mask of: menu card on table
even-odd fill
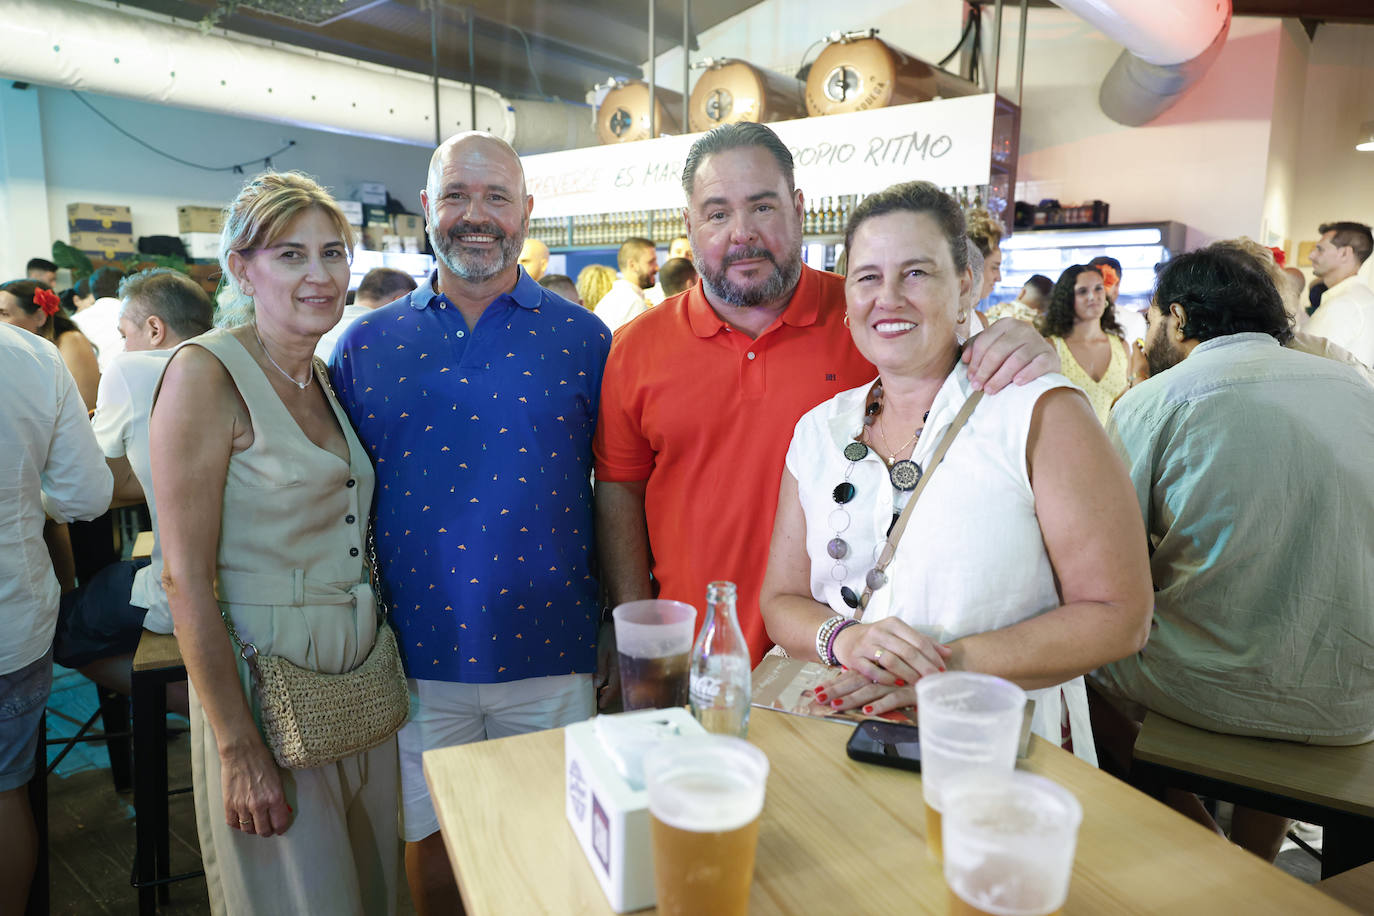
[[[766,655],[752,673],[752,706],[777,710],[787,713],[831,720],[843,723],[852,723],[867,720],[887,721],[916,724],[915,707],[896,710],[880,715],[866,715],[859,709],[839,711],[816,700],[814,689],[817,685],[831,681],[843,673],[840,668],[779,655]]]

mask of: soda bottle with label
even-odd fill
[[[747,734],[751,696],[751,657],[736,615],[736,586],[733,582],[718,581],[708,584],[706,617],[692,651],[689,696],[693,715],[708,732],[743,737]]]

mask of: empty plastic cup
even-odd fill
[[[1021,688],[999,677],[971,672],[947,672],[921,678],[916,684],[923,792],[926,814],[926,839],[930,854],[938,860],[941,854],[941,815],[945,808],[942,796],[943,787],[952,777],[969,773],[1008,773],[1014,768],[1027,695]]]

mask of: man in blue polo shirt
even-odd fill
[[[412,682],[412,718],[400,734],[407,875],[418,913],[462,911],[421,766],[421,754],[429,749],[559,726],[590,717],[596,708],[592,684],[600,610],[599,585],[593,573],[592,445],[602,373],[612,334],[594,315],[541,288],[518,264],[532,206],[516,151],[497,137],[477,132],[454,136],[435,151],[421,199],[439,266],[434,276],[407,297],[373,312],[347,329],[335,349],[330,374],[339,397],[377,468],[375,531],[379,571]]]

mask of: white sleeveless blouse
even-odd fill
[[[1006,627],[1061,605],[1039,526],[1026,463],[1026,447],[1034,406],[1043,394],[1058,387],[1075,387],[1062,375],[1052,374],[984,398],[954,442],[939,469],[922,494],[887,572],[889,583],[874,593],[863,618],[869,623],[894,615],[940,643]],[[861,595],[866,577],[885,541],[896,505],[886,466],[874,451],[853,464],[841,452],[860,429],[869,384],[842,393],[804,415],[796,427],[785,465],[797,480],[805,519],[812,597],[842,615],[853,616],[839,594],[845,584]],[[1061,744],[1061,721],[1066,703],[1076,756],[1096,765],[1084,682],[1080,676],[1062,685],[1027,692],[1036,703],[1032,731],[1057,745]],[[972,390],[962,361],[939,390],[912,459],[924,467]],[[850,503],[840,507],[831,496],[835,486],[847,479],[857,491]],[[849,543],[849,555],[838,562],[829,557],[826,544],[837,535]]]

